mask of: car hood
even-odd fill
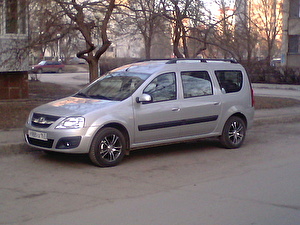
[[[88,113],[105,108],[107,107],[118,103],[118,101],[114,101],[98,99],[83,98],[73,97],[69,97],[47,103],[38,107],[34,110],[35,113],[39,113],[43,114],[59,116],[63,117],[70,116],[82,116]]]

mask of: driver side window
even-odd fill
[[[154,102],[158,102],[171,100],[175,100],[177,95],[176,92],[176,80],[175,73],[166,73],[156,77],[144,90],[143,93],[148,94],[152,97],[153,101]]]

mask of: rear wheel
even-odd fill
[[[89,156],[91,160],[95,165],[103,167],[115,166],[120,163],[123,158],[125,154],[126,147],[126,141],[124,135],[118,130],[114,128],[106,127],[108,128],[104,128],[97,133],[93,141],[92,142],[89,153]]]
[[[231,116],[226,122],[224,126],[222,134],[220,138],[220,141],[222,145],[226,148],[232,149],[235,148],[239,148],[243,143],[245,138],[246,132],[246,126],[244,120],[239,117],[235,116]]]

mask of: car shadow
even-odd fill
[[[212,139],[203,139],[195,141],[172,144],[154,147],[150,147],[131,151],[129,155],[124,158],[120,165],[125,164],[123,165],[133,164],[137,161],[150,160],[153,158],[163,157],[167,159],[167,158],[175,155],[179,157],[183,155],[187,155],[194,154],[196,150],[199,154],[199,152],[212,151],[218,149],[222,149],[222,147],[217,139],[210,138]],[[89,166],[94,165],[90,160],[88,154],[75,154],[46,151],[35,149],[31,150],[31,154],[35,154],[39,159],[43,160],[48,163],[61,164],[65,166],[72,167],[76,167],[81,166],[85,167],[87,165]]]

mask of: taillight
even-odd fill
[[[251,87],[251,102],[253,108],[255,104],[254,94],[254,91],[251,85],[250,89]]]

